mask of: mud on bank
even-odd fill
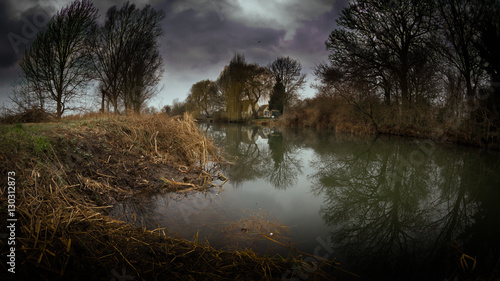
[[[15,215],[17,219],[15,243],[16,274],[12,276],[7,270],[7,254],[11,246],[6,244],[6,239],[0,239],[0,250],[1,254],[0,277],[13,277],[17,280],[109,280],[119,278],[130,280],[244,280],[281,279],[284,273],[302,264],[302,268],[309,268],[297,258],[284,259],[279,257],[259,256],[250,250],[235,252],[224,252],[196,242],[172,238],[167,229],[148,230],[134,227],[107,216],[107,211],[114,204],[124,198],[166,189],[177,190],[186,188],[202,190],[214,186],[216,166],[224,160],[221,152],[199,132],[192,118],[186,115],[182,120],[161,115],[131,117],[105,116],[51,123],[6,125],[0,126],[0,154],[2,176],[11,171],[15,172]],[[0,221],[7,221],[7,200],[1,200]],[[318,271],[312,274],[310,269],[306,276],[317,279],[328,278]],[[0,194],[2,198],[7,198],[7,189],[1,189]]]

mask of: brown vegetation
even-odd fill
[[[235,252],[226,252],[195,242],[172,238],[166,229],[147,230],[133,227],[108,216],[107,210],[123,198],[172,188],[179,189],[186,188],[203,190],[212,186],[216,168],[223,160],[220,151],[200,133],[190,116],[171,118],[160,114],[149,116],[114,116],[100,115],[93,118],[67,120],[57,123],[1,125],[0,158],[3,163],[1,170],[4,175],[11,171],[15,172],[16,194],[16,276],[17,280],[106,280],[127,276],[140,280],[172,279],[177,280],[244,280],[281,279],[282,273],[291,268],[290,262],[278,257],[258,256],[250,250]],[[0,245],[1,257],[1,274],[7,274],[6,253],[9,247],[3,238]],[[7,220],[7,203],[3,199],[0,206],[2,222]],[[7,190],[0,189],[1,198],[7,197]]]
[[[318,94],[315,98],[306,100],[293,108],[279,119],[279,124],[286,126],[306,127],[331,130],[353,134],[385,134],[430,139],[491,148],[500,148],[500,132],[491,129],[491,121],[486,117],[483,109],[479,108],[464,118],[450,116],[450,111],[445,108],[429,107],[423,106],[404,109],[386,106],[380,102],[372,101],[361,104],[351,103],[343,97],[326,97]]]
[[[482,146],[500,147],[500,90],[498,86],[498,75],[500,67],[498,56],[491,56],[500,39],[499,22],[500,5],[495,1],[476,2],[443,0],[409,1],[397,2],[364,0],[352,3],[341,11],[337,28],[332,31],[325,43],[329,60],[314,67],[318,83],[313,86],[318,90],[315,98],[305,102],[283,119],[285,124],[326,128],[355,133],[382,133],[435,139],[439,141],[450,141]]]
[[[48,122],[52,116],[47,112],[39,108],[35,108],[27,109],[17,113],[4,114],[0,119],[0,124],[6,124],[27,123],[31,123]]]

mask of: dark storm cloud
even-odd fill
[[[292,50],[296,53],[311,54],[320,54],[325,52],[325,42],[332,31],[337,26],[335,21],[338,17],[339,10],[334,6],[331,10],[327,11],[323,14],[313,19],[304,22],[296,31],[294,38],[287,45],[288,49]]]
[[[294,0],[284,2],[280,1],[257,0],[251,1],[219,1],[215,0],[203,1],[174,1],[170,9],[164,8],[168,15],[164,26],[166,35],[163,41],[166,69],[176,69],[167,73],[167,85],[186,84],[181,92],[185,96],[192,84],[203,79],[216,79],[220,72],[236,52],[244,54],[248,62],[266,65],[280,56],[289,56],[300,61],[304,72],[308,74],[308,79],[311,83],[314,78],[312,74],[314,66],[328,58],[324,43],[331,31],[336,27],[335,20],[343,7],[347,6],[348,0],[335,1],[327,0],[306,1]],[[305,96],[311,96],[314,92],[307,86]]]
[[[335,26],[335,20],[340,9],[347,4],[347,0],[339,1],[320,1],[310,2],[306,4],[302,1],[289,1],[287,6],[269,1],[252,1],[255,7],[245,7],[249,2],[217,1],[177,1],[157,6],[165,11],[167,15],[164,24],[165,35],[162,41],[162,45],[166,67],[170,67],[195,71],[204,71],[215,64],[222,65],[227,64],[235,52],[244,54],[249,62],[255,62],[265,65],[281,55],[295,54],[308,59],[312,57],[324,54],[324,43],[328,35]],[[268,11],[263,15],[257,13],[259,8]],[[315,63],[322,59],[317,57]]]
[[[216,79],[223,67],[228,64],[235,53],[244,54],[248,62],[266,65],[281,55],[301,60],[303,71],[310,73],[313,66],[327,58],[324,42],[335,27],[335,20],[342,8],[346,6],[348,0],[335,1],[327,0],[304,1],[300,0],[279,1],[259,0],[248,1],[232,0],[131,0],[139,9],[148,4],[165,12],[166,17],[162,24],[164,33],[159,42],[164,62],[165,74],[162,83],[165,87],[160,96],[169,102],[174,98],[184,99],[192,84],[204,79]],[[5,91],[19,71],[17,61],[35,37],[31,30],[41,28],[33,20],[43,21],[41,14],[45,14],[47,19],[63,7],[69,5],[73,0],[56,0],[52,1],[32,0],[11,0],[0,2],[0,74],[0,85],[1,95],[5,96]],[[125,1],[107,0],[93,2],[99,11],[99,23],[104,22],[106,11],[113,6],[121,7]]]
[[[50,17],[48,14],[54,12],[50,8],[39,6],[33,6],[17,15],[16,11],[9,6],[7,2],[2,2],[0,5],[0,35],[2,39],[0,42],[0,67],[5,68],[10,67],[15,64],[22,55],[27,46],[33,41],[39,30],[43,29]]]
[[[6,3],[0,1],[0,30],[1,34],[0,47],[0,68],[4,68],[9,66],[13,64],[17,61],[17,56],[7,37],[8,32],[7,31],[17,23],[11,21],[7,13],[8,12],[6,8]]]
[[[211,65],[223,62],[227,63],[236,52],[244,53],[245,55],[254,54],[258,56],[259,50],[267,52],[278,46],[280,40],[285,36],[285,31],[271,28],[250,27],[238,22],[231,21],[222,17],[215,9],[203,11],[192,9],[188,9],[175,14],[171,11],[166,11],[167,17],[164,23],[164,30],[165,34],[162,40],[166,67],[172,66],[174,67],[203,70]]]
[[[42,4],[36,1],[22,2],[24,1],[2,1],[0,4],[0,104],[4,104],[8,103],[8,96],[11,92],[11,85],[19,78],[20,68],[17,61],[23,56],[25,50],[35,38],[38,31],[44,28],[49,19],[55,11],[54,7],[50,5]]]

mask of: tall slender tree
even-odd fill
[[[241,108],[244,95],[245,74],[244,70],[246,63],[244,55],[236,53],[228,65],[224,67],[218,78],[217,82],[218,86],[226,101],[226,111],[227,117],[231,120],[242,120]]]
[[[486,110],[486,116],[484,116],[490,120],[485,120],[491,127],[487,129],[492,132],[500,132],[500,54],[498,51],[498,47],[500,44],[500,3],[495,0],[487,0],[482,12],[483,18],[479,21],[480,25],[480,33],[477,45],[481,56],[486,63],[485,65],[485,69],[489,76],[489,86],[485,93],[480,94],[483,101],[483,106]]]
[[[476,44],[480,32],[478,23],[483,16],[485,1],[459,0],[438,0],[439,16],[439,22],[441,29],[438,31],[442,38],[441,43],[440,53],[444,58],[446,63],[450,64],[459,72],[465,83],[465,93],[464,98],[471,99],[475,96],[481,79],[485,71],[484,61],[480,54]]]
[[[272,94],[271,94],[269,102],[269,109],[272,110],[278,110],[282,115],[283,111],[283,105],[285,97],[285,88],[279,77],[278,77],[276,82],[273,88]]]

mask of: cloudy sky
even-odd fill
[[[158,96],[150,102],[151,106],[157,107],[172,103],[174,99],[184,100],[192,84],[204,79],[216,80],[224,65],[228,64],[235,53],[242,53],[248,62],[265,66],[280,56],[289,56],[300,61],[308,79],[308,83],[303,92],[304,97],[314,96],[314,90],[309,87],[314,80],[312,68],[327,58],[324,43],[330,33],[336,26],[335,21],[343,7],[347,6],[348,0],[180,0],[161,1],[157,0],[137,0],[131,2],[140,7],[148,4],[165,12],[166,17],[163,23],[164,36],[160,39],[165,71]],[[17,62],[36,34],[57,11],[71,2],[71,0],[1,0],[0,8],[0,105],[9,103],[8,97],[11,92],[11,84],[19,77],[20,69]],[[93,1],[100,13],[100,21],[104,21],[104,15],[108,8],[115,5],[120,7],[124,1]]]

